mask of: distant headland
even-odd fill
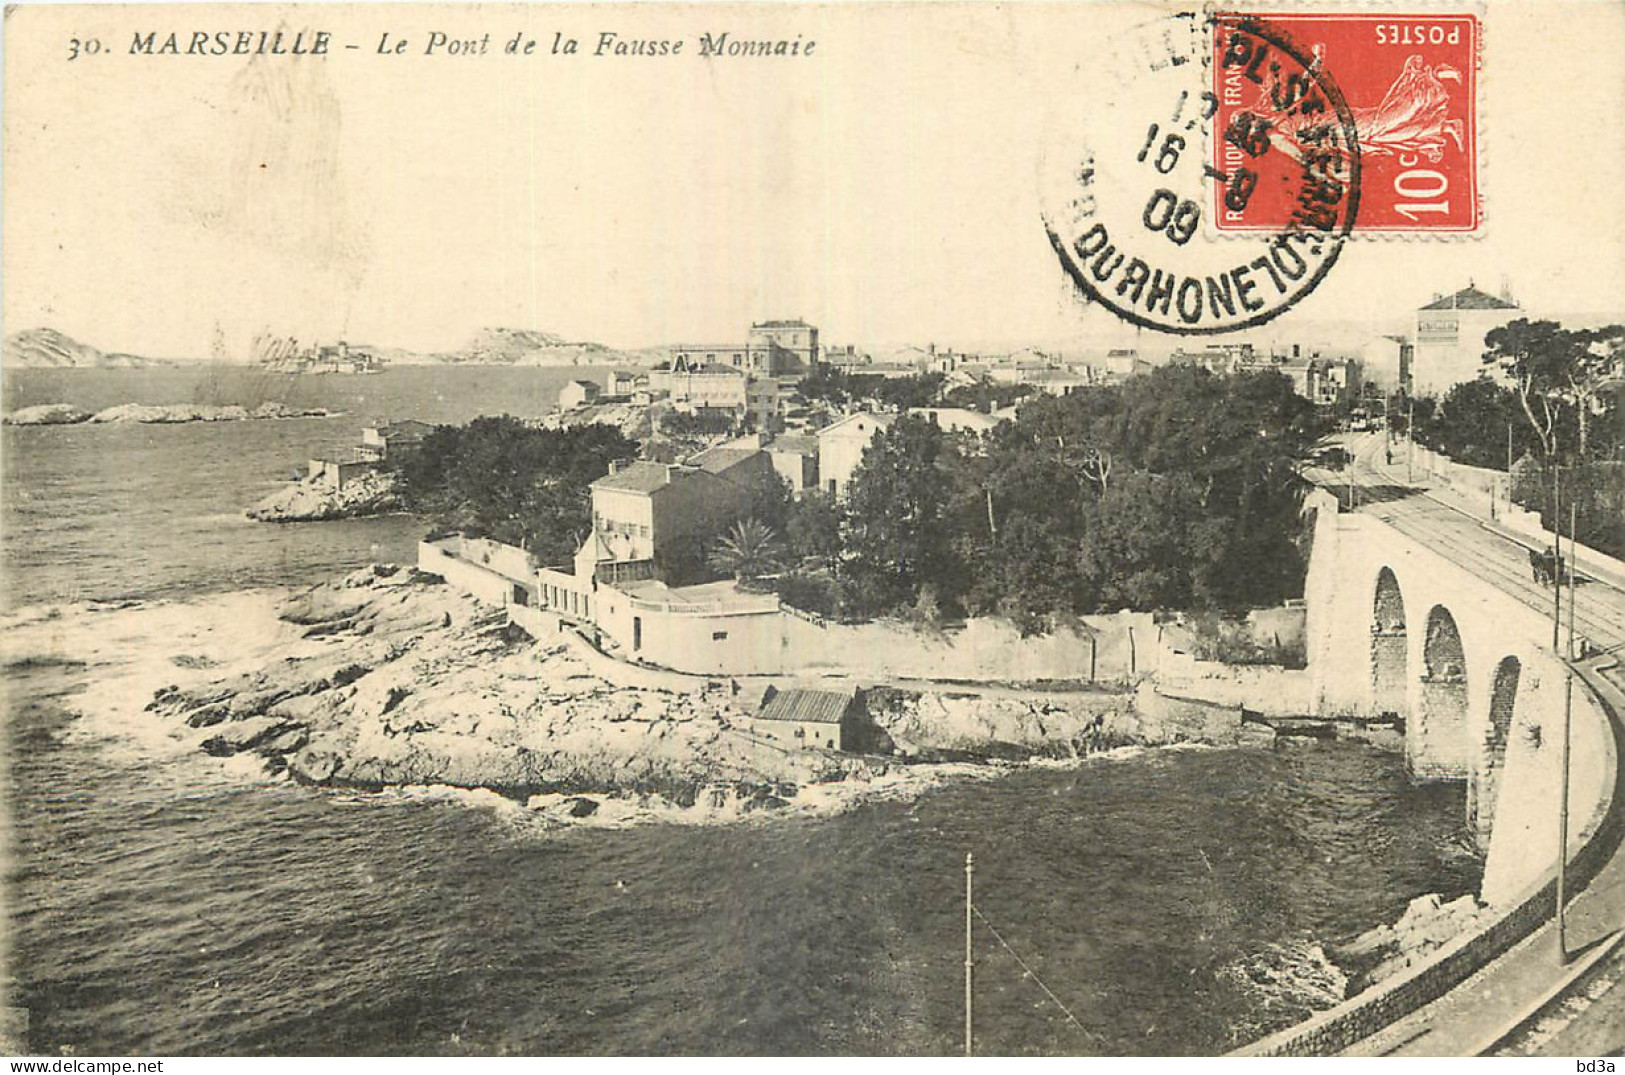
[[[47,326],[12,333],[4,341],[4,367],[8,370],[50,368],[136,369],[211,364],[243,366],[281,373],[376,372],[391,366],[480,365],[532,366],[652,366],[666,357],[667,349],[619,350],[594,341],[573,341],[545,331],[496,327],[482,329],[459,348],[435,351],[373,345],[342,340],[304,341],[290,335],[260,334],[248,354],[234,356],[218,345],[210,356],[157,358],[121,352],[106,352]]]

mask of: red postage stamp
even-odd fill
[[[1214,218],[1221,233],[1281,230],[1299,212],[1297,172],[1318,154],[1333,108],[1329,104],[1321,121],[1303,100],[1320,88],[1339,96],[1356,129],[1359,159],[1354,165],[1359,198],[1353,233],[1473,233],[1482,221],[1477,148],[1477,101],[1480,25],[1472,14],[1246,14],[1218,15],[1213,36],[1213,92],[1219,103],[1213,126],[1213,168],[1227,180],[1215,186]],[[1272,51],[1271,42],[1308,60],[1316,76],[1314,86]]]

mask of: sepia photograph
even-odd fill
[[[0,31],[0,317],[0,1047],[16,1071],[162,1073],[171,1057],[1562,1057],[1605,1073],[1625,1054],[1625,135],[1625,5],[1601,0],[614,3],[11,3]]]

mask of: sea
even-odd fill
[[[155,676],[272,614],[277,595],[377,560],[410,561],[424,523],[409,516],[294,525],[250,523],[242,513],[320,451],[354,443],[363,424],[391,418],[457,423],[487,412],[540,416],[579,369],[408,367],[369,376],[294,376],[200,369],[5,371],[2,406],[284,402],[332,410],[330,418],[180,424],[4,428],[0,641],[5,722],[4,982],[27,1049],[50,1055],[942,1055],[964,1048],[965,854],[974,853],[973,1044],[978,1054],[1180,1055],[1220,1053],[1307,1015],[1335,979],[1322,948],[1398,916],[1415,895],[1476,890],[1482,865],[1465,846],[1461,788],[1410,785],[1401,757],[1358,742],[1321,742],[1264,748],[1127,750],[1074,763],[1005,767],[812,816],[654,817],[638,824],[558,826],[490,793],[412,787],[371,794],[300,787],[239,759],[209,758],[141,708]]]

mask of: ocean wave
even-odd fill
[[[1331,1008],[1346,998],[1348,978],[1327,955],[1322,946],[1306,933],[1268,944],[1219,968],[1215,978],[1249,999],[1248,1015],[1231,1026],[1237,1043],[1251,1040],[1298,1022],[1316,1012]]]

